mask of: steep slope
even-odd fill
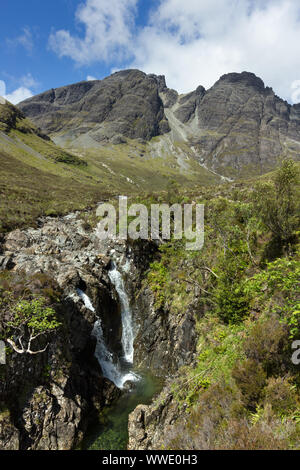
[[[20,109],[47,133],[51,134],[60,135],[60,142],[63,143],[69,140],[92,147],[98,142],[110,140],[118,144],[122,139],[116,137],[120,135],[134,139],[140,138],[147,140],[169,130],[167,122],[164,116],[163,107],[158,91],[157,81],[155,77],[149,76],[137,70],[126,70],[115,74],[101,81],[82,82],[72,85],[50,90],[20,104]],[[84,139],[80,138],[84,135]]]
[[[257,174],[263,174],[276,166],[281,158],[289,156],[299,160],[300,154],[300,105],[290,105],[276,96],[271,88],[265,87],[263,81],[252,73],[244,72],[240,74],[233,73],[222,76],[211,89],[205,91],[203,87],[199,87],[194,92],[181,96],[167,89],[162,90],[161,95],[167,109],[165,111],[170,123],[172,120],[177,130],[177,138],[187,140],[192,148],[197,159],[206,166],[221,174],[233,177],[246,176]]]
[[[63,213],[76,209],[81,209],[103,197],[103,187],[98,187],[96,178],[92,180],[88,174],[87,163],[80,158],[58,147],[44,134],[25,118],[22,112],[8,102],[0,105],[0,159],[1,171],[0,192],[1,196],[0,203],[0,233],[11,229],[17,226],[22,226],[33,222],[39,215]]]
[[[201,172],[199,165],[210,171],[210,175],[234,178],[253,176],[272,170],[284,156],[290,156],[297,160],[300,156],[300,105],[292,106],[275,95],[272,89],[265,86],[262,80],[249,72],[227,74],[221,77],[212,88],[206,90],[201,86],[191,93],[180,95],[174,90],[167,89],[164,76],[147,75],[137,70],[126,70],[114,74],[101,81],[83,82],[49,91],[20,103],[19,108],[58,143],[71,149],[83,149],[86,154],[92,148],[103,148],[107,144],[131,143],[130,139],[147,141],[144,151],[144,161],[150,158],[152,165],[156,165],[155,157],[161,158],[167,156],[168,162],[166,166],[177,168],[178,173],[185,174],[193,173],[193,161],[197,163],[197,171]]]

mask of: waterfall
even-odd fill
[[[138,378],[138,376],[132,372],[125,372],[121,370],[119,363],[115,363],[113,355],[108,349],[105,342],[101,321],[99,318],[95,323],[92,331],[92,335],[96,338],[97,342],[95,351],[95,355],[101,367],[104,376],[113,382],[117,387],[122,389],[124,385],[127,381],[136,381]],[[95,313],[95,308],[94,308],[90,299],[83,291],[77,288],[77,293],[84,303],[85,307]]]
[[[112,262],[112,267],[108,273],[110,279],[112,283],[115,287],[118,294],[121,306],[122,333],[122,339],[121,339],[125,361],[131,364],[133,363],[134,349],[133,345],[134,339],[132,320],[132,315],[127,294],[125,290],[124,283],[123,279],[114,262]]]
[[[90,310],[95,313],[95,310],[90,299],[81,289],[78,288],[76,289],[79,296],[83,301],[86,308]]]
[[[124,385],[127,381],[136,381],[138,377],[132,372],[122,372],[122,371],[119,365],[114,363],[113,356],[111,352],[107,348],[104,339],[101,321],[97,320],[95,323],[92,333],[92,335],[96,337],[97,341],[95,355],[99,362],[101,366],[104,377],[105,377],[112,381],[117,387],[122,389]]]

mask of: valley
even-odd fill
[[[102,80],[87,81],[43,92],[16,105],[0,104],[0,341],[5,342],[6,364],[0,364],[0,450],[61,450],[80,449],[103,450],[225,450],[299,449],[300,433],[299,366],[292,362],[292,342],[299,339],[299,201],[300,107],[282,100],[254,74],[248,72],[225,74],[207,91],[200,84],[196,90],[182,95],[167,87],[165,77],[130,69],[115,73]],[[96,207],[105,201],[117,209],[119,196],[127,196],[130,204],[141,204],[150,211],[153,204],[205,205],[205,238],[202,250],[186,250],[185,239],[157,237],[142,239],[98,238]]]

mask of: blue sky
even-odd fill
[[[0,93],[14,102],[45,90],[93,77],[100,79],[119,69],[135,66],[146,72],[166,75],[167,84],[181,92],[186,92],[196,88],[200,84],[208,88],[224,73],[247,70],[258,74],[268,86],[272,86],[277,94],[291,102],[300,102],[300,2],[296,0],[48,0],[0,0]]]
[[[74,16],[76,9],[81,2],[76,0],[1,0],[0,31],[0,78],[6,82],[7,94],[11,92],[20,86],[24,85],[24,77],[31,76],[37,84],[28,87],[37,92],[86,79],[87,75],[94,75],[100,78],[110,74],[111,64],[104,62],[78,67],[70,57],[60,59],[56,53],[49,49],[49,37],[52,31],[64,29],[77,33],[81,30],[80,25],[75,25]],[[144,6],[141,18],[146,14],[150,1],[143,1]],[[23,36],[27,38],[22,41]]]

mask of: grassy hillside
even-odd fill
[[[192,308],[196,315],[198,338],[196,357],[192,366],[182,367],[169,390],[179,409],[179,419],[162,437],[162,447],[166,449],[299,449],[300,435],[300,394],[299,367],[292,362],[292,342],[300,337],[300,303],[299,283],[300,277],[299,224],[299,171],[294,163],[286,161],[280,169],[268,178],[264,177],[259,183],[231,184],[217,190],[184,195],[186,200],[205,204],[205,242],[202,251],[188,252],[181,240],[168,242],[161,246],[159,255],[146,275],[145,282],[153,291],[156,308],[168,311],[179,319]],[[162,407],[167,395],[161,397],[157,407]]]
[[[0,233],[10,230],[18,226],[33,224],[37,217],[41,215],[60,214],[90,206],[108,195],[122,194],[138,194],[148,191],[166,189],[171,180],[176,180],[180,185],[188,187],[199,184],[214,184],[220,181],[219,177],[203,168],[192,159],[183,163],[179,143],[173,154],[162,150],[155,139],[150,145],[133,141],[118,145],[109,145],[87,150],[65,150],[56,145],[27,119],[23,115],[17,108],[7,102],[5,105],[0,105],[0,158],[1,172],[0,191],[1,195],[0,206]],[[159,150],[153,159],[152,153],[157,144]]]

